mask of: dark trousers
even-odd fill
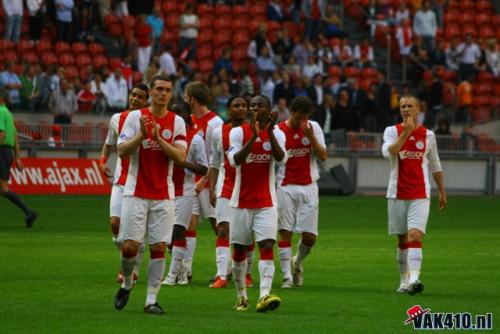
[[[73,23],[69,22],[57,21],[58,35],[58,41],[71,42],[71,34],[70,36],[71,30],[71,24]]]
[[[42,31],[43,29],[43,16],[41,15],[38,15],[34,16],[30,16],[29,19],[29,32],[30,40],[35,41],[36,41],[40,40]]]

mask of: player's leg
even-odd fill
[[[398,239],[398,246],[396,252],[396,259],[398,264],[400,275],[400,283],[397,292],[400,293],[404,293],[408,292],[408,281],[409,275],[407,257],[407,241],[406,237],[408,228],[406,219],[407,211],[407,201],[395,199],[388,199],[388,231],[390,235],[396,235]]]
[[[231,213],[229,232],[230,232],[230,242],[233,247],[232,260],[233,258],[232,265],[233,276],[237,293],[238,300],[235,306],[236,311],[246,311],[248,307],[248,299],[246,289],[246,283],[245,278],[247,271],[247,263],[246,258],[248,247],[248,245],[252,243],[252,233],[251,224],[252,214],[251,210],[245,209],[234,208]],[[239,222],[236,224],[232,222]]]
[[[147,294],[144,309],[145,313],[156,314],[164,314],[163,310],[157,302],[157,296],[160,290],[162,277],[164,276],[165,264],[165,255],[166,245],[172,238],[172,234],[175,217],[175,204],[173,200],[150,200],[148,223],[148,239],[150,243],[150,261],[148,269],[148,275]]]
[[[112,234],[112,238],[113,242],[117,247],[121,253],[121,244],[118,237],[120,228],[120,224],[122,205],[122,199],[123,187],[117,185],[113,185],[112,188],[110,200],[110,226]],[[123,283],[123,274],[120,270],[115,281],[119,283]]]
[[[257,209],[256,208],[253,219],[253,229],[259,250],[260,254],[259,266],[260,286],[260,298],[256,308],[258,312],[264,312],[271,311],[279,307],[281,300],[279,297],[271,295],[272,284],[275,271],[273,248],[275,243],[277,232],[277,208],[273,207]]]
[[[296,221],[297,209],[297,205],[293,197],[293,193],[289,192],[290,187],[279,187],[277,192],[278,208],[278,226],[279,234],[278,249],[283,281],[281,287],[285,289],[290,288],[293,286],[291,263],[292,255],[292,247],[291,245],[293,232]]]
[[[184,263],[188,278],[191,280],[192,278],[192,266],[194,254],[196,248],[197,238],[196,232],[200,217],[201,212],[200,203],[198,196],[196,196],[193,201],[192,209],[192,213],[187,231],[186,232],[186,249]]]
[[[247,264],[246,283],[246,287],[249,288],[253,286],[253,280],[251,275],[254,259],[255,241],[253,241],[251,245],[248,246],[247,253]]]
[[[408,249],[408,264],[410,276],[409,279],[409,293],[412,294],[422,292],[424,287],[419,278],[420,274],[423,257],[422,248],[422,242],[425,232],[429,213],[430,203],[430,199],[419,199],[415,200],[409,201],[407,216],[408,224],[408,241],[407,245]]]
[[[217,229],[216,252],[216,262],[217,272],[215,282],[209,286],[215,288],[223,288],[227,286],[227,278],[229,259],[229,224],[231,209],[229,205],[229,200],[225,198],[218,198],[216,203]]]
[[[211,225],[213,231],[216,236],[218,235],[217,223],[216,214],[215,208],[211,205],[210,200],[210,196],[209,189],[205,188],[198,194],[198,197],[200,202],[201,212],[202,216],[207,217]]]

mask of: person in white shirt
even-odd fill
[[[460,55],[459,42],[458,37],[454,36],[451,40],[451,41],[450,45],[445,49],[446,64],[447,68],[454,71],[458,71],[460,62]]]
[[[126,108],[128,99],[128,87],[126,82],[123,76],[120,68],[116,68],[113,73],[106,81],[104,88],[104,90],[108,107],[110,109],[115,113],[120,112]]]
[[[430,2],[427,0],[425,0],[422,5],[422,9],[415,14],[413,26],[416,35],[421,37],[423,39],[424,45],[428,53],[428,54],[432,54],[435,47],[435,40],[437,28],[437,22],[435,13],[430,9]]]
[[[477,67],[478,67],[481,56],[481,51],[478,45],[474,41],[472,35],[467,34],[465,39],[465,43],[460,44],[458,47],[458,51],[460,54],[459,81],[464,78],[475,77]]]
[[[72,23],[72,13],[74,6],[74,0],[55,0],[56,13],[56,17],[58,34],[58,41],[70,42],[71,37],[70,32],[71,27]]]
[[[23,10],[23,1],[2,0],[3,8],[6,18],[6,23],[4,35],[4,40],[10,40],[16,44],[20,39]]]
[[[486,59],[486,63],[488,67],[488,69],[492,72],[494,76],[498,78],[500,74],[500,51],[498,50],[497,43],[495,39],[492,39],[488,41],[488,46],[486,50],[485,51]]]
[[[171,43],[167,43],[165,46],[164,51],[161,55],[159,59],[160,67],[161,72],[169,76],[172,75],[177,75],[175,60],[172,54],[173,47]]]
[[[191,3],[187,3],[185,9],[185,13],[181,16],[179,21],[180,27],[179,34],[180,38],[178,47],[181,52],[188,49],[187,60],[191,60],[195,59],[196,53],[196,39],[198,35],[199,22],[199,18],[194,12],[194,8]]]
[[[307,62],[307,64],[303,67],[302,71],[302,75],[308,79],[310,82],[316,74],[321,74],[320,68],[316,62],[316,60],[314,56],[309,56]]]

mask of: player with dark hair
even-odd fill
[[[140,109],[146,106],[149,96],[149,88],[144,84],[139,84],[134,86],[129,94],[129,109],[122,112],[114,114],[110,119],[108,131],[106,139],[101,151],[101,155],[99,165],[102,172],[107,176],[111,176],[110,168],[107,165],[107,161],[112,151],[116,146],[121,130],[130,111]],[[128,172],[128,166],[129,162],[128,158],[122,159],[118,157],[116,163],[114,178],[110,201],[110,225],[114,242],[120,250],[121,246],[118,242],[118,236],[120,225],[120,220],[122,208],[122,196]],[[144,251],[144,245],[141,244],[136,264],[136,268],[134,268],[134,280],[137,280],[140,267]],[[117,282],[122,283],[124,278],[120,271],[117,278]]]
[[[413,294],[422,292],[424,287],[419,278],[422,260],[422,242],[426,229],[430,206],[430,196],[431,186],[429,178],[429,171],[431,172],[439,192],[439,210],[445,209],[447,202],[447,197],[444,185],[443,174],[437,149],[436,139],[434,133],[423,126],[418,126],[417,117],[420,112],[420,102],[415,96],[403,96],[400,100],[399,105],[403,122],[386,128],[383,137],[382,155],[390,161],[391,169],[387,193],[388,203],[388,226],[389,234],[396,234],[398,239],[397,257],[400,273],[400,285],[396,292]]]
[[[276,112],[271,112],[271,104],[267,97],[259,95],[253,98],[250,103],[251,123],[246,123],[239,127],[233,128],[230,133],[230,146],[228,156],[229,162],[236,170],[235,184],[232,194],[230,204],[233,208],[230,223],[230,242],[233,247],[233,274],[237,291],[238,300],[235,309],[242,312],[248,309],[248,302],[245,278],[247,266],[246,257],[248,246],[252,244],[254,234],[260,253],[259,267],[260,281],[260,298],[256,306],[257,312],[264,312],[271,311],[279,307],[281,301],[279,297],[270,295],[275,268],[273,258],[273,247],[276,239],[277,229],[277,210],[275,180],[275,162],[286,163],[285,136],[281,130],[275,126],[278,116]]]
[[[287,163],[280,167],[278,175],[278,226],[280,238],[278,244],[281,267],[283,275],[282,288],[292,288],[292,282],[297,286],[303,286],[303,267],[302,263],[315,243],[318,233],[318,208],[319,202],[317,181],[319,177],[317,160],[324,161],[328,158],[324,136],[320,125],[316,122],[309,119],[315,108],[313,102],[307,97],[300,96],[293,99],[290,106],[290,115],[289,119],[279,124],[279,128],[283,131],[286,137],[286,147],[288,158]],[[291,259],[292,250],[291,243],[293,233],[300,233],[301,237],[298,244],[296,255]]]
[[[150,248],[150,261],[148,271],[147,295],[144,308],[145,313],[162,315],[164,311],[156,301],[160,289],[165,267],[164,255],[166,246],[171,240],[175,216],[174,193],[174,185],[172,181],[173,163],[183,163],[186,155],[186,128],[183,119],[167,109],[172,91],[172,82],[167,76],[159,75],[153,78],[150,85],[151,107],[130,111],[118,140],[118,153],[121,158],[129,157],[130,161],[127,178],[123,194],[122,216],[118,240],[122,242],[121,253],[121,267],[124,277],[123,283],[115,298],[115,309],[122,309],[127,305],[130,292],[134,286],[132,274],[140,244],[144,241],[146,233]]]

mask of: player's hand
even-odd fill
[[[142,135],[143,138],[147,138],[148,136],[148,125],[150,125],[150,121],[149,117],[145,116],[141,116],[140,119],[140,128]]]
[[[210,202],[213,207],[217,206],[216,205],[216,195],[214,191],[211,191],[210,194]]]
[[[195,186],[195,190],[197,195],[204,189],[206,182],[207,181],[203,178],[202,178],[196,182]]]
[[[302,130],[307,138],[311,139],[312,135],[313,137],[313,132],[311,124],[306,120],[307,121],[303,121],[300,125],[301,130]]]
[[[101,163],[100,161],[99,166],[99,168],[102,173],[107,177],[111,177],[112,176],[111,171],[109,167],[106,163]]]
[[[447,197],[446,193],[441,194],[440,192],[439,197],[439,210],[444,210],[447,204]]]
[[[24,168],[24,166],[20,158],[16,158],[15,164],[16,162],[16,168],[20,170],[23,170]]]
[[[416,125],[412,118],[409,116],[404,119],[402,127],[404,132],[409,135],[410,134],[416,129]]]
[[[257,113],[252,114],[251,125],[253,136],[253,137],[257,138],[259,136],[260,132],[260,124],[258,120],[257,119]]]
[[[268,128],[267,126],[268,131],[272,131],[278,120],[278,116],[279,116],[277,111],[271,111],[270,116],[269,114],[269,119]]]

